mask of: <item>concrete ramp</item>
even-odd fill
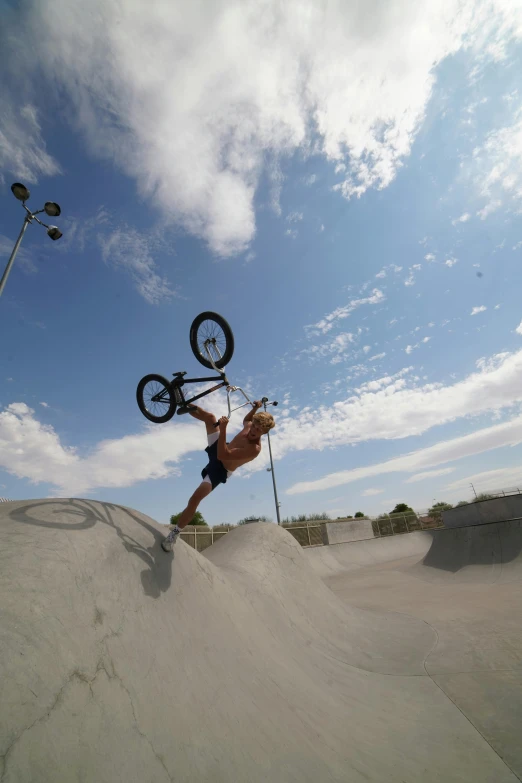
[[[380,612],[393,611],[425,622],[434,632],[436,640],[424,663],[425,670],[514,771],[522,777],[522,697],[522,522],[512,521],[458,529],[426,531],[370,541],[306,550],[308,561],[334,593],[349,606]]]
[[[311,565],[309,556],[286,531],[270,524],[247,525],[228,534],[202,555],[180,541],[171,555],[159,547],[166,530],[148,517],[128,508],[89,500],[59,499],[4,503],[0,509],[0,783],[113,783],[118,780],[232,783],[285,783],[460,781],[514,783],[520,727],[511,694],[520,671],[514,646],[512,666],[504,670],[502,711],[513,710],[503,742],[511,753],[504,753],[454,702],[428,667],[441,641],[437,630],[418,614],[346,598],[342,584],[329,584],[332,578],[362,577],[367,567],[336,574],[325,582]],[[479,695],[475,680],[455,681],[452,689],[475,704]],[[434,586],[416,576],[413,562],[398,570],[423,590]],[[500,586],[507,593],[518,585],[513,581]],[[368,569],[386,568],[386,562],[374,562]],[[454,592],[471,586],[452,583]],[[463,676],[450,667],[449,677]],[[500,674],[492,665],[487,674]]]

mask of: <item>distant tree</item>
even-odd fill
[[[474,500],[473,502],[476,502],[495,498],[495,495],[487,493],[480,493]]]
[[[365,516],[365,514],[363,512],[359,511],[355,513],[354,517],[357,518],[364,518]]]
[[[271,521],[268,517],[264,516],[259,516],[251,515],[240,520],[237,524],[241,525],[258,522],[260,521],[265,522],[269,522]]]
[[[457,507],[465,506],[469,504],[468,501],[460,501],[456,504],[456,508]]]
[[[435,503],[428,511],[428,515],[431,516],[436,513],[439,513],[445,510],[449,510],[453,508],[452,504],[445,502],[440,501]]]
[[[390,513],[390,514],[394,514],[398,513],[403,514],[409,512],[413,512],[413,509],[406,504],[404,503],[400,503],[395,506],[395,507]]]
[[[428,511],[428,516],[434,519],[440,519],[443,511],[453,508],[451,504],[444,502],[440,501],[435,503]]]
[[[196,511],[193,518],[189,524],[194,525],[201,525],[206,526],[207,524],[204,519],[200,511]],[[175,525],[180,517],[182,512],[178,512],[180,513],[170,516],[170,524]]]
[[[282,524],[289,524],[314,520],[329,521],[330,519],[329,515],[324,512],[320,513],[304,514],[288,517],[281,520]]]

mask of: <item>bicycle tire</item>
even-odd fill
[[[232,330],[227,321],[220,315],[214,312],[207,311],[198,315],[194,320],[190,329],[190,345],[195,358],[204,366],[213,370],[212,364],[203,351],[202,344],[207,336],[212,336],[216,337],[216,328],[222,329],[223,335],[216,344],[221,356],[214,359],[215,366],[220,369],[224,368],[230,361],[234,352],[234,338]],[[207,322],[213,322],[213,326],[210,326],[208,335],[204,334],[203,325]],[[201,329],[202,335],[197,337]]]
[[[140,381],[137,388],[136,395],[138,406],[143,415],[150,421],[156,423],[164,423],[170,420],[174,415],[177,405],[175,396],[170,382],[162,376],[157,374],[150,374],[143,377]],[[144,396],[145,387],[152,382],[157,382],[167,392],[167,396],[165,400],[166,412],[161,415],[157,415],[148,408]],[[161,388],[154,391],[153,396],[157,394],[161,393]],[[160,405],[164,403],[159,402],[154,404]]]

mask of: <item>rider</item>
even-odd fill
[[[190,415],[199,420],[205,422],[208,439],[208,446],[205,450],[209,456],[209,462],[201,473],[203,480],[189,500],[187,506],[180,515],[176,525],[161,544],[165,551],[171,551],[174,544],[183,528],[190,523],[200,502],[221,483],[225,483],[237,468],[255,459],[261,451],[261,437],[276,425],[273,416],[266,412],[257,412],[263,402],[255,401],[252,409],[244,419],[242,431],[236,435],[229,445],[226,441],[226,430],[229,420],[224,416],[217,420],[214,414],[192,405],[188,406]],[[215,430],[219,422],[219,433]]]

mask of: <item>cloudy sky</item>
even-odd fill
[[[192,319],[203,310],[218,311],[232,324],[237,344],[228,377],[252,396],[279,400],[272,443],[282,513],[380,514],[402,501],[424,510],[435,500],[469,499],[472,481],[477,491],[522,485],[522,308],[520,301],[522,237],[522,0],[448,0],[427,4],[409,0],[192,1],[36,0],[0,0],[1,87],[0,92],[0,269],[4,267],[23,220],[23,207],[11,196],[10,183],[20,181],[30,187],[33,210],[52,199],[62,206],[60,242],[50,242],[41,227],[30,225],[0,301],[0,495],[7,498],[86,497],[129,505],[163,522],[183,508],[206,462],[204,426],[184,416],[158,426],[143,418],[135,402],[136,383],[146,373],[202,375],[187,337]],[[200,509],[209,523],[233,522],[250,513],[276,518],[266,442],[262,455],[204,501]],[[226,399],[214,394],[207,404],[218,416],[226,413]],[[239,428],[245,409],[232,415],[230,434]]]

